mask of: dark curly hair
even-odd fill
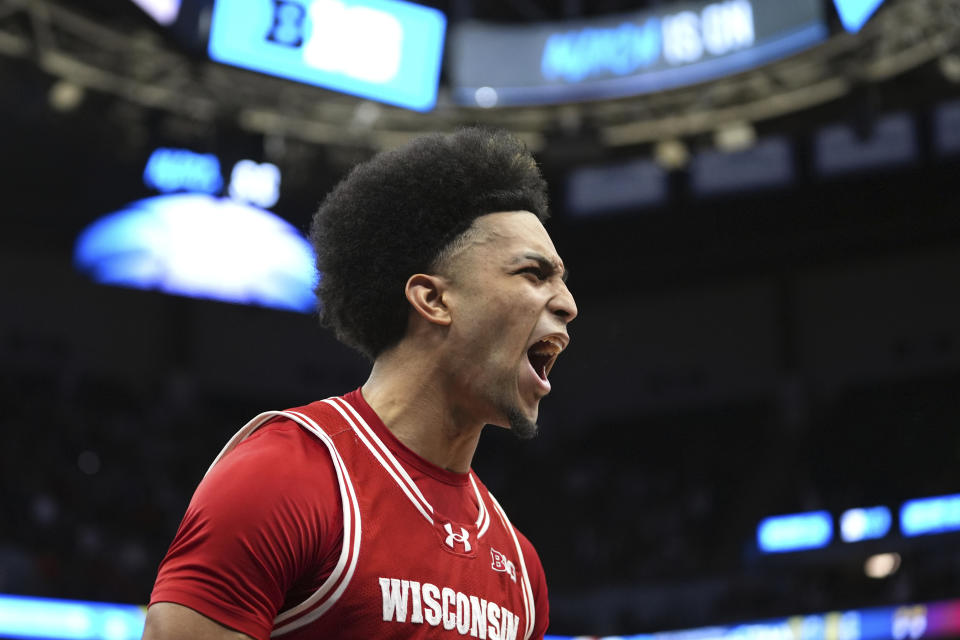
[[[398,149],[384,152],[357,166],[328,194],[313,218],[310,237],[317,256],[316,265],[320,275],[316,289],[320,305],[320,323],[333,329],[340,340],[373,359],[404,336],[407,324],[409,306],[404,293],[405,283],[412,274],[434,272],[440,253],[469,228],[475,218],[493,212],[527,210],[543,221],[548,217],[546,184],[531,154],[520,140],[506,131],[467,127],[451,134],[430,134],[416,139]]]

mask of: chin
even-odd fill
[[[536,421],[536,413],[532,419],[519,409],[511,408],[507,413],[510,429],[517,438],[523,440],[533,439],[538,433],[539,427]]]

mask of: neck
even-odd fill
[[[406,446],[426,460],[442,468],[461,473],[469,471],[484,422],[476,418],[459,402],[449,374],[429,351],[402,342],[377,358],[368,379],[362,387],[363,396],[391,432]]]

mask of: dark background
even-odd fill
[[[755,525],[767,515],[884,504],[895,510],[907,498],[960,492],[960,210],[956,187],[960,158],[939,156],[931,147],[933,107],[959,91],[932,63],[814,109],[757,124],[759,133],[785,134],[791,142],[798,175],[790,187],[712,198],[694,196],[683,168],[670,174],[670,201],[659,207],[577,218],[565,207],[567,177],[582,159],[608,162],[651,155],[650,148],[601,148],[583,137],[559,138],[536,151],[552,190],[551,233],[569,269],[581,316],[571,327],[573,343],[552,374],[554,394],[543,402],[540,438],[521,444],[499,429],[487,428],[474,467],[540,552],[550,583],[554,634],[634,633],[774,616],[960,596],[960,538],[953,534],[906,540],[894,529],[885,540],[773,557],[755,551]],[[92,89],[72,111],[54,110],[48,98],[57,78],[29,55],[0,57],[0,165],[4,202],[0,219],[0,474],[0,592],[145,604],[156,569],[198,480],[228,437],[254,414],[349,391],[363,383],[369,365],[320,329],[312,316],[95,285],[72,269],[71,253],[76,234],[94,219],[148,194],[140,177],[150,150],[166,145],[217,153],[226,167],[243,157],[275,160],[283,170],[283,196],[274,210],[305,232],[316,204],[352,163],[373,151],[290,143],[282,154],[227,116],[198,124]],[[850,122],[868,139],[876,115],[903,109],[917,122],[919,157],[910,164],[831,178],[820,176],[813,165],[813,135],[825,122]],[[436,4],[453,19],[469,16],[508,22],[571,18],[637,7],[636,3],[529,2]],[[103,1],[76,10],[116,29],[152,29],[147,18],[127,6]],[[864,577],[863,560],[880,550],[900,552],[901,570],[882,581]],[[694,152],[711,144],[705,136],[687,141]],[[450,128],[425,114],[421,127]]]

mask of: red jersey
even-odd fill
[[[462,636],[494,640],[541,639],[548,625],[548,600],[543,569],[533,546],[512,526],[502,508],[472,471],[462,475],[437,467],[411,452],[385,427],[358,391],[283,412],[268,412],[254,418],[229,441],[200,484],[159,571],[150,602],[175,602],[256,638],[425,638]]]

